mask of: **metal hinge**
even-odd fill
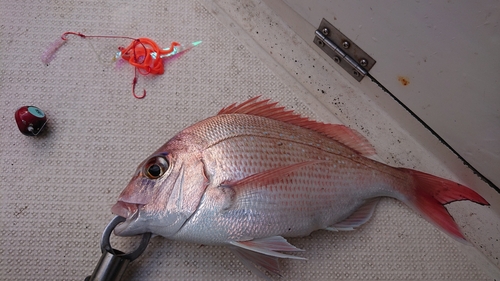
[[[363,78],[373,66],[377,62],[354,43],[326,20],[324,18],[315,33],[314,43],[320,48],[338,64],[358,81],[361,81]]]

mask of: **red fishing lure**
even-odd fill
[[[126,47],[118,47],[119,51],[114,58],[120,58],[126,61],[130,64],[135,67],[135,72],[132,84],[132,92],[134,97],[140,99],[144,98],[146,94],[145,89],[140,97],[135,92],[135,87],[137,83],[137,72],[143,75],[153,74],[160,75],[164,73],[164,58],[175,55],[188,50],[202,42],[198,41],[185,46],[177,42],[172,42],[169,48],[161,48],[156,42],[149,38],[135,38],[124,36],[106,36],[94,35],[90,36],[77,32],[66,32],[52,44],[47,49],[42,55],[41,59],[43,63],[47,64],[55,58],[55,54],[58,49],[67,42],[67,35],[76,35],[82,38],[115,38],[128,39],[132,40],[131,44]]]

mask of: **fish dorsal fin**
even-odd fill
[[[364,156],[370,156],[375,154],[375,148],[368,142],[369,141],[356,131],[349,128],[343,125],[335,124],[329,124],[315,121],[297,114],[291,110],[287,110],[283,107],[279,106],[277,102],[272,102],[268,99],[259,101],[260,96],[258,96],[239,104],[235,103],[219,111],[218,115],[225,114],[244,114],[264,117],[284,122],[312,130],[318,132],[339,142],[349,147]]]

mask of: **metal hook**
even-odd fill
[[[123,216],[115,216],[106,227],[101,238],[101,250],[102,254],[100,259],[91,276],[86,277],[84,281],[119,281],[129,263],[139,257],[146,249],[151,237],[151,233],[146,233],[142,235],[141,243],[137,249],[129,253],[125,253],[121,251],[112,248],[110,244],[110,236],[115,227],[120,223],[126,220]]]

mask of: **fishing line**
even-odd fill
[[[101,53],[98,53],[94,45],[94,44],[91,43],[91,40],[86,40],[88,44],[97,58],[99,62],[103,65],[107,65],[106,66],[110,65],[116,61],[116,59],[114,56],[112,59],[108,60],[103,59],[101,55],[102,51]]]
[[[412,116],[424,126],[428,130],[443,144],[455,154],[468,168],[472,170],[474,174],[478,176],[480,179],[486,183],[496,191],[500,194],[500,188],[497,186],[490,180],[486,177],[473,166],[463,157],[447,142],[434,130],[422,119],[407,106],[393,94],[374,77],[369,73],[365,74],[367,76],[385,92],[388,94]]]

